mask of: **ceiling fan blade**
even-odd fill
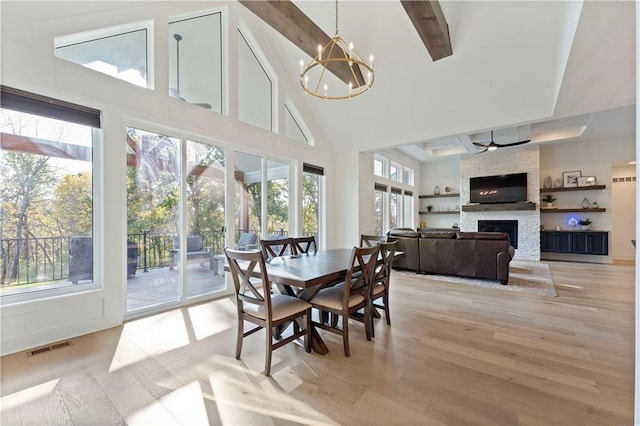
[[[485,148],[489,147],[488,146],[477,142],[473,142],[472,141],[473,145]]]
[[[529,140],[525,140],[517,142],[500,145],[505,147],[510,146],[515,146],[525,144],[531,141],[529,138]]]

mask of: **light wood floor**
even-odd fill
[[[286,424],[565,425],[629,425],[633,424],[634,268],[628,266],[549,262],[559,297],[551,298],[425,280],[421,277],[394,277],[392,284],[392,327],[387,327],[383,320],[376,320],[374,342],[366,342],[362,323],[351,323],[351,358],[343,357],[340,336],[322,333],[331,351],[325,356],[305,353],[301,345],[288,345],[274,352],[272,378],[261,375],[264,359],[264,334],[258,333],[246,338],[241,361],[235,360],[235,307],[229,298],[127,322],[124,326],[73,339],[73,346],[30,357],[20,353],[2,358],[2,424],[226,424],[231,425]]]

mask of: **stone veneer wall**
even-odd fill
[[[460,169],[460,205],[469,204],[469,178],[474,177],[527,172],[528,201],[536,203],[536,210],[518,211],[461,212],[461,221],[460,226],[462,231],[477,231],[477,220],[518,220],[518,249],[516,249],[515,259],[540,260],[540,215],[539,211],[540,189],[540,155],[538,146],[519,148],[506,148],[486,153],[465,155],[461,158]]]

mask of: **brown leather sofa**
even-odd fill
[[[503,284],[508,284],[509,274],[509,264],[513,257],[515,252],[509,241],[508,234],[496,232],[474,232],[436,231],[423,233],[407,229],[394,229],[389,231],[387,236],[388,240],[398,242],[397,250],[405,254],[394,262],[394,268],[412,270],[418,273],[455,275],[459,276],[483,278],[498,280]]]

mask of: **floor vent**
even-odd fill
[[[48,346],[42,347],[28,351],[27,354],[29,357],[33,356],[52,351],[58,349],[71,346],[73,344],[69,341],[63,341],[65,342],[56,343]]]

